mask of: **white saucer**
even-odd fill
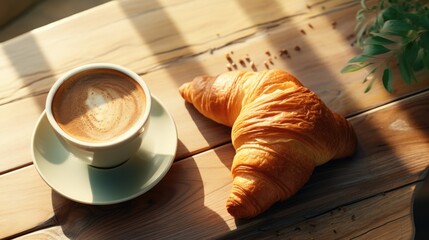
[[[40,117],[33,134],[32,143],[32,149],[33,161],[40,175],[49,186],[62,195],[72,200],[82,203],[100,205],[122,202],[136,197],[146,192],[157,184],[165,175],[173,163],[177,147],[177,133],[175,124],[171,116],[156,98],[152,97],[152,108],[148,128],[140,148],[134,157],[118,167],[107,169],[100,169],[89,166],[66,150],[62,143],[57,137],[47,120],[45,112]]]

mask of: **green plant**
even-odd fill
[[[341,71],[342,73],[351,72],[363,69],[369,69],[369,74],[364,78],[364,83],[369,82],[365,92],[370,90],[375,80],[381,79],[385,88],[388,92],[392,92],[393,86],[392,68],[398,66],[403,81],[409,85],[417,81],[415,75],[416,72],[429,68],[429,1],[405,0],[383,0],[373,1],[372,5],[365,0],[361,0],[361,4],[362,8],[356,14],[357,24],[355,29],[357,45],[363,49],[361,54],[351,59],[348,63]]]

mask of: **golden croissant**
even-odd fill
[[[224,73],[216,77],[204,76],[197,77],[191,82],[183,84],[179,90],[183,98],[194,105],[205,116],[219,123],[232,127],[232,143],[236,151],[231,170],[233,178],[232,189],[226,204],[228,212],[236,218],[246,218],[253,217],[266,210],[276,202],[287,199],[297,192],[309,179],[315,167],[334,159],[345,157],[353,154],[356,147],[356,136],[350,124],[345,118],[334,112],[330,111],[314,92],[305,87],[293,76],[287,72],[280,70],[267,70],[269,71],[253,72],[237,71]]]

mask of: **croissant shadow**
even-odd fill
[[[207,118],[200,113],[198,111],[191,103],[185,102],[185,107],[194,122],[199,130],[201,134],[207,142],[210,148],[214,148],[231,142],[231,128],[215,122]],[[217,137],[212,137],[213,133],[212,129],[216,131]]]

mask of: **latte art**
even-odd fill
[[[112,70],[103,69],[98,71],[84,72],[66,81],[60,88],[55,95],[52,107],[52,111],[55,119],[61,128],[68,134],[77,139],[88,142],[98,142],[109,141],[125,133],[138,121],[145,109],[145,94],[142,88],[136,82],[126,75]]]

